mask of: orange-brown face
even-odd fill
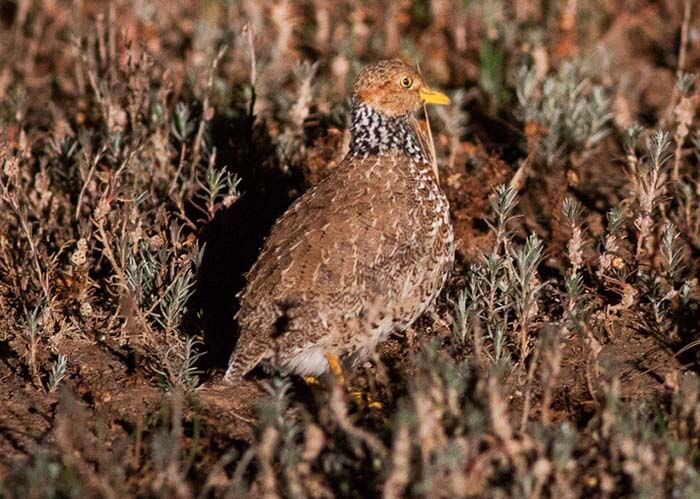
[[[385,60],[365,67],[356,78],[353,88],[353,96],[357,101],[361,102],[390,117],[402,116],[414,112],[424,103],[444,105],[449,103],[449,98],[443,94],[430,90],[424,83],[420,75],[412,68],[399,60]]]

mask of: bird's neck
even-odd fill
[[[401,151],[418,163],[428,163],[429,161],[418,138],[410,115],[391,117],[379,112],[364,104],[353,101],[351,113],[351,131],[350,154],[359,156],[380,155],[392,152]]]

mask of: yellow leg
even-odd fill
[[[348,393],[358,407],[367,407],[374,410],[380,410],[383,408],[382,404],[374,399],[369,393],[365,393],[361,391],[352,391]],[[338,383],[346,389],[345,378],[338,356],[331,353],[326,353],[325,356],[332,374],[336,382]]]
[[[330,353],[326,353],[325,356],[329,366],[331,372],[334,378],[341,386],[345,386],[345,378],[340,362],[339,358],[334,354]]]
[[[304,376],[303,379],[306,384],[310,386],[317,386],[320,384],[319,383],[318,379],[314,376]]]

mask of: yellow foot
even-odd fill
[[[355,404],[359,408],[365,408],[380,411],[383,409],[383,404],[374,398],[372,394],[368,392],[358,391],[351,391],[350,395]]]
[[[303,376],[303,379],[306,384],[311,387],[315,387],[320,385],[319,380],[314,376]]]

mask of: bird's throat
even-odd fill
[[[390,117],[362,103],[353,102],[351,114],[352,118],[350,151],[350,155],[380,155],[391,152],[401,151],[418,163],[425,163],[429,162],[415,131],[411,116]]]

